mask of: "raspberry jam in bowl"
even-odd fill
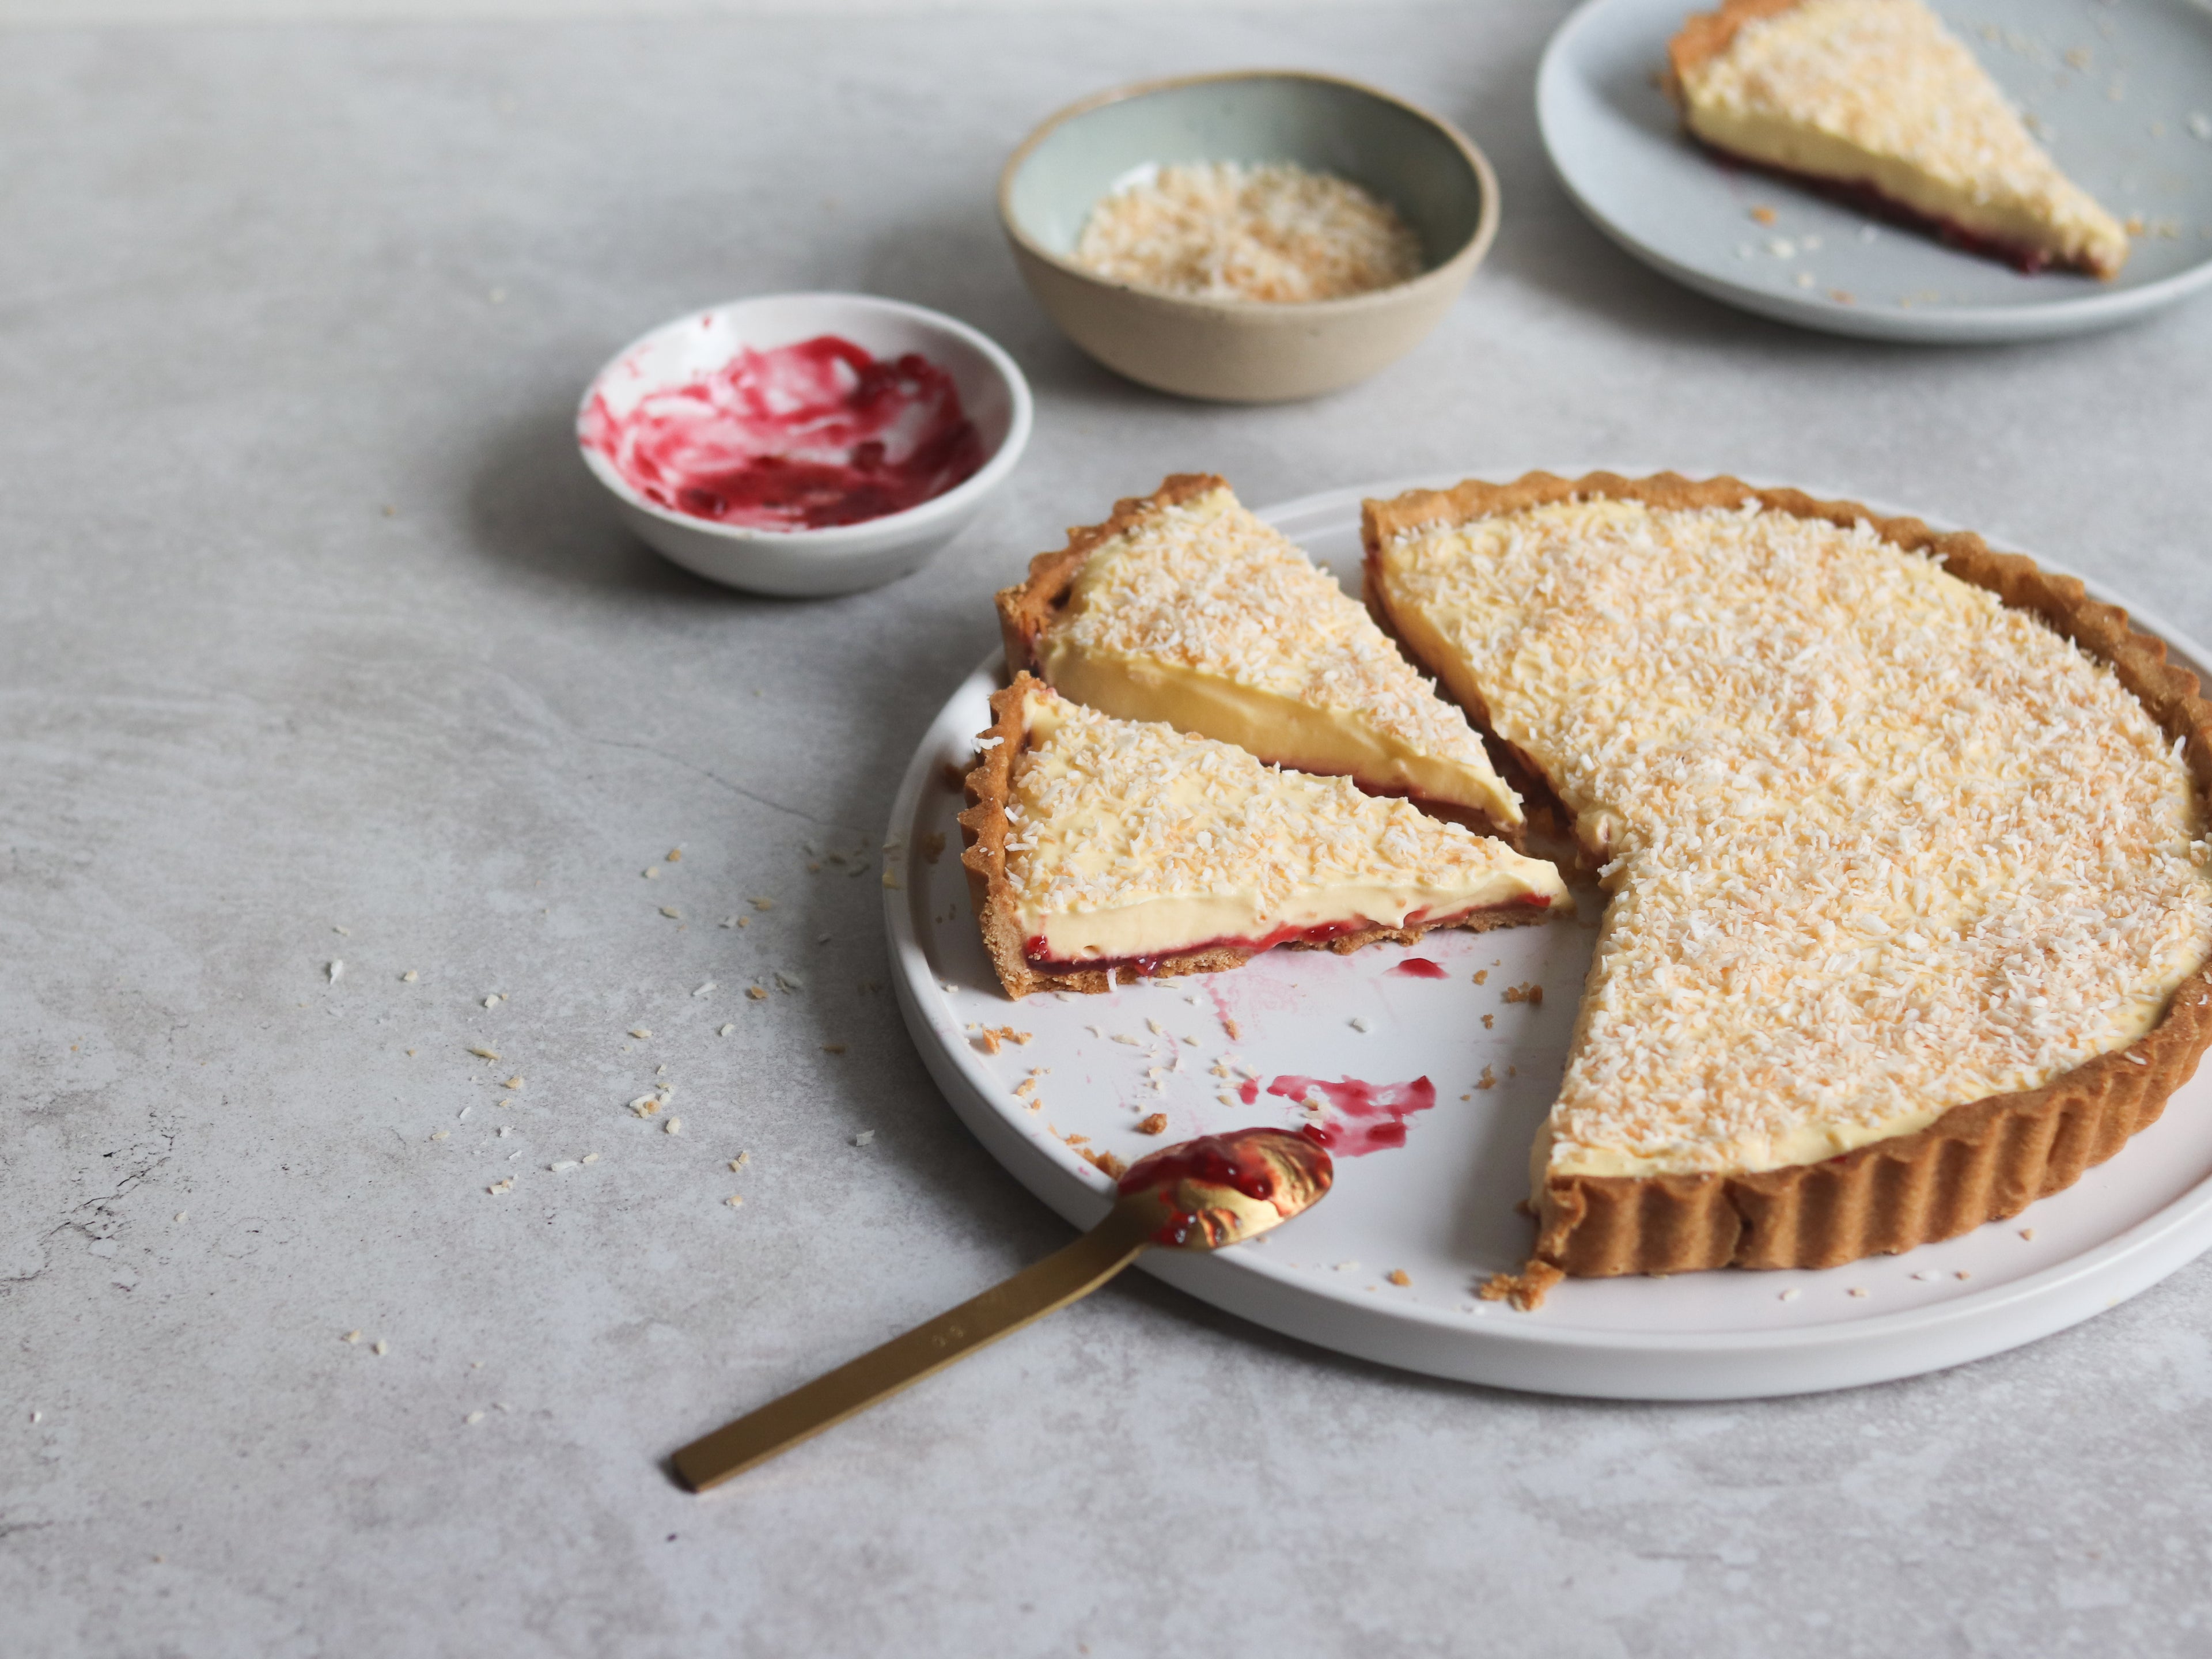
[[[961,322],[916,306],[864,295],[787,295],[735,301],[675,320],[624,349],[594,380],[578,410],[577,437],[586,464],[614,495],[624,521],[662,555],[708,579],[757,592],[792,596],[852,592],[911,574],[963,528],[1018,460],[1031,425],[1031,397],[1019,370],[1000,348]]]

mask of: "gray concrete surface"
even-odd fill
[[[25,1656],[1438,1654],[1791,1656],[2207,1651],[2212,1270],[2200,1265],[2081,1329],[1949,1374],[1828,1397],[1701,1408],[1582,1404],[1434,1383],[1309,1350],[1133,1279],[703,1502],[675,1492],[657,1462],[681,1440],[1041,1255],[1066,1232],[977,1149],[933,1093],[890,1003],[874,883],[810,864],[869,844],[929,713],[991,642],[987,592],[1060,528],[1173,468],[1220,467],[1255,501],[1414,470],[1613,460],[1720,466],[1916,503],[2087,568],[2212,638],[2203,484],[2212,427],[2212,306],[2116,335],[2036,349],[1911,352],[1790,333],[1671,289],[1581,222],[1541,162],[1528,87],[1553,0],[1358,12],[988,16],[15,32],[0,49],[0,1650]],[[996,166],[1031,121],[1075,94],[1142,73],[1256,63],[1316,64],[1374,79],[1457,116],[1498,164],[1508,206],[1496,252],[1420,359],[1325,403],[1251,411],[1164,402],[1109,377],[1059,339],[1019,289],[989,207]],[[566,435],[578,386],[616,344],[683,307],[754,290],[866,288],[950,309],[1006,342],[1040,393],[1030,457],[986,519],[926,577],[833,604],[757,602],[691,580],[614,529]],[[655,1077],[676,1084],[680,1137],[623,1109]],[[754,1004],[738,988],[781,968],[805,986]]]

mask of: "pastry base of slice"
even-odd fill
[[[1956,219],[1926,212],[1863,179],[1844,179],[1807,172],[1731,149],[1693,131],[1692,137],[1721,161],[1730,166],[1749,168],[1832,201],[1870,218],[1925,235],[1958,251],[2013,267],[2023,275],[2033,276],[2051,269],[2076,270],[2106,280],[2118,273],[2118,264],[2097,264],[2061,258],[2047,246],[1971,228]]]
[[[1008,842],[1016,833],[1007,810],[1016,795],[1015,768],[1030,742],[1027,699],[1045,688],[1030,676],[1019,674],[1012,685],[992,696],[994,725],[980,736],[981,757],[963,781],[969,808],[959,817],[966,846],[963,858],[985,945],[1006,993],[1016,999],[1039,990],[1100,994],[1136,980],[1234,969],[1261,951],[1273,948],[1328,949],[1342,955],[1383,940],[1409,945],[1440,927],[1474,931],[1537,923],[1573,913],[1572,899],[1549,866],[1522,859],[1490,841],[1473,844],[1496,848],[1498,858],[1541,876],[1547,891],[1522,891],[1504,902],[1408,915],[1393,927],[1358,917],[1272,928],[1261,936],[1198,938],[1139,955],[1058,961],[1036,953],[1007,873]],[[1431,824],[1435,834],[1457,836],[1461,831]],[[1498,885],[1519,885],[1522,877]],[[1362,803],[1382,811],[1384,803]]]
[[[2158,1023],[2142,1036],[2033,1089],[1954,1105],[1924,1128],[1873,1142],[1825,1161],[1745,1173],[1547,1176],[1536,1191],[1537,1236],[1531,1261],[1520,1275],[1500,1275],[1484,1293],[1531,1308],[1560,1277],[1661,1274],[1719,1267],[1821,1268],[1955,1237],[2068,1187],[2159,1116],[2169,1095],[2192,1076],[2212,1037],[2212,963],[2181,983]],[[1757,489],[1729,477],[1697,483],[1671,473],[1637,481],[1603,472],[1571,479],[1535,472],[1504,486],[1475,482],[1364,504],[1368,603],[1388,617],[1390,599],[1378,575],[1382,547],[1401,532],[1590,498],[1637,502],[1656,509],[1761,507],[1847,527],[1865,521],[1891,545],[1939,558],[1949,574],[2043,621],[2109,665],[2170,738],[2181,741],[2190,776],[2201,798],[2212,795],[2212,707],[2200,698],[2196,676],[2166,661],[2164,642],[2132,627],[2124,611],[2091,600],[2080,580],[2045,572],[2024,556],[1996,552],[1971,532],[1937,533],[1916,519],[1886,519],[1854,502],[1820,501],[1798,491]]]

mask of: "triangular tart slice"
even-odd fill
[[[1997,256],[2031,271],[2050,264],[2112,278],[2129,258],[2130,241],[2121,223],[2058,169],[1974,56],[1920,0],[1729,0],[1717,11],[1692,16],[1668,46],[1673,75],[1691,133],[1717,150],[1853,198],[1886,216],[1915,222],[1972,251]]]
[[[1065,550],[1036,556],[1027,580],[998,593],[1009,672],[1031,671],[1071,698],[1122,719],[1158,721],[1242,747],[1265,761],[1310,773],[1348,775],[1370,793],[1408,796],[1448,816],[1517,840],[1524,821],[1517,796],[1498,775],[1479,736],[1407,662],[1362,606],[1290,540],[1244,509],[1222,477],[1194,473],[1169,477],[1152,496],[1121,501],[1105,523],[1072,531]]]
[[[1272,945],[1326,946],[1342,953],[1383,939],[1409,944],[1433,927],[1488,928],[1571,912],[1573,902],[1554,867],[1399,800],[1367,796],[1343,776],[1314,776],[1269,767],[1241,749],[1155,723],[1121,720],[1065,698],[1024,673],[991,699],[995,723],[979,739],[981,759],[968,776],[963,855],[986,947],[1010,997],[1040,990],[1105,992],[1118,980],[1231,969]]]

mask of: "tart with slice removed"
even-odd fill
[[[1611,895],[1559,1093],[1532,1154],[1539,1238],[1528,1272],[1496,1287],[1527,1303],[1558,1276],[1832,1265],[1956,1235],[2069,1185],[2154,1118],[2211,1040],[2212,878],[2204,801],[2212,777],[2212,712],[2159,642],[2064,579],[1965,535],[1737,481],[1534,476],[1366,504],[1369,597],[1407,647],[1554,791]]]
[[[2129,258],[2130,240],[2120,222],[2059,170],[1972,54],[1920,0],[1729,0],[1717,11],[1692,16],[1668,46],[1673,77],[1690,132],[1717,150],[1861,200],[1885,216],[1919,222],[1965,247],[2007,259],[2030,271],[2051,264],[2112,278]]]
[[[1310,773],[1348,775],[1370,793],[1409,796],[1449,816],[1517,839],[1523,823],[1517,796],[1498,776],[1468,721],[1408,665],[1359,604],[1285,537],[1246,510],[1218,476],[1172,476],[1151,496],[1121,501],[1105,523],[1071,531],[1066,549],[1036,557],[1027,580],[997,595],[1010,674],[1029,670],[1076,701],[1122,719],[1158,721],[1241,747],[1265,761]]]
[[[1346,778],[1302,775],[1266,765],[1238,748],[1157,724],[1121,720],[1074,702],[1025,673],[991,699],[995,723],[979,738],[980,759],[968,776],[963,856],[987,950],[1010,997],[1042,989],[1103,993],[1116,981],[1233,968],[1277,944],[1348,951],[1382,939],[1410,943],[1433,927],[1484,928],[1542,920],[1573,908],[1556,868],[1397,800],[1365,796]]]

